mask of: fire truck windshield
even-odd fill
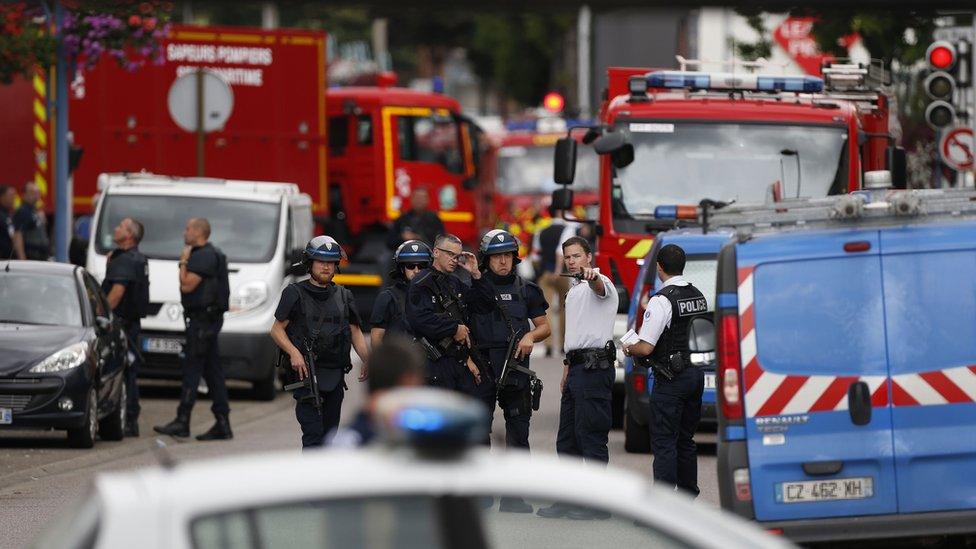
[[[505,146],[499,152],[499,172],[496,189],[503,195],[548,194],[557,187],[553,179],[553,147]],[[598,157],[592,147],[580,146],[577,162],[576,179],[573,185],[573,190],[597,190],[599,177]]]
[[[775,182],[781,182],[783,197],[820,197],[847,191],[847,132],[845,128],[824,126],[744,123],[641,123],[629,121],[621,126],[628,129],[635,152],[635,160],[629,166],[617,170],[612,190],[614,219],[623,221],[653,217],[656,205],[697,204],[703,197],[726,201],[763,202]]]

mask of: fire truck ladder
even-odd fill
[[[699,219],[704,232],[720,229],[733,230],[741,242],[759,234],[822,228],[860,228],[917,224],[964,219],[976,219],[976,189],[939,189],[905,190],[879,189],[856,191],[849,194],[822,198],[788,199],[773,203],[755,204],[730,204],[720,208],[704,200],[699,212]]]

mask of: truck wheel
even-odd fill
[[[122,378],[121,383],[120,398],[116,410],[99,422],[98,428],[100,436],[103,440],[118,441],[124,439],[124,426],[126,418],[126,408],[127,390],[125,380]]]
[[[274,400],[277,394],[277,391],[275,383],[277,375],[277,371],[273,371],[266,379],[253,382],[252,391],[252,395],[255,400],[268,401]]]
[[[634,453],[645,454],[650,453],[650,426],[646,425],[642,426],[634,420],[627,406],[625,406],[623,411],[624,421],[624,449],[629,453]]]
[[[77,428],[69,429],[67,432],[69,446],[76,448],[93,448],[97,434],[98,427],[97,410],[97,397],[95,388],[93,386],[89,391],[84,424]]]

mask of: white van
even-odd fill
[[[228,257],[230,292],[230,311],[226,313],[219,345],[226,378],[253,382],[255,398],[274,399],[276,347],[268,334],[282,289],[295,279],[288,270],[312,237],[313,227],[311,199],[294,184],[164,176],[142,172],[130,174],[101,174],[97,183],[102,195],[94,214],[86,264],[87,269],[99,280],[105,277],[106,255],[114,246],[112,239],[113,228],[124,218],[130,217],[144,224],[145,235],[138,249],[148,257],[150,273],[150,315],[143,320],[139,345],[146,362],[140,371],[142,377],[180,378],[181,374],[179,357],[185,330],[179,290],[177,260],[184,246],[183,233],[187,219],[197,217],[207,218],[212,228],[210,241]]]

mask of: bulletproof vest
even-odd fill
[[[460,294],[448,280],[448,275],[439,272],[432,268],[428,277],[427,276],[419,283],[432,290],[435,297],[434,308],[439,313],[446,313],[459,322],[465,322],[466,316],[466,310]]]
[[[481,313],[472,315],[472,329],[477,342],[481,345],[490,346],[506,346],[514,329],[519,335],[523,335],[529,331],[528,312],[528,307],[524,281],[520,276],[514,276],[511,282],[504,284],[492,283],[495,292],[496,306],[490,313]]]
[[[672,310],[672,315],[670,324],[662,333],[649,358],[652,362],[661,363],[666,363],[672,354],[680,352],[687,356],[689,352],[688,342],[689,328],[692,319],[707,313],[707,302],[702,293],[691,284],[685,286],[669,285],[662,288],[654,295],[661,295],[668,299]]]
[[[149,295],[149,268],[147,259],[138,249],[134,248],[125,252],[133,256],[132,260],[136,266],[136,279],[125,292],[121,308],[123,317],[129,321],[134,321],[148,316],[150,300]]]
[[[304,324],[300,334],[289,333],[293,343],[304,353],[306,340],[315,356],[316,368],[345,368],[350,365],[351,331],[348,314],[348,304],[345,287],[334,286],[332,294],[325,300],[318,299],[300,283],[293,283],[299,293],[299,300],[304,320]]]
[[[405,311],[406,288],[400,283],[396,283],[385,290],[390,293],[394,304],[394,311],[389,319],[386,330],[384,333],[384,338],[390,334],[408,334],[412,333],[406,320]]]

